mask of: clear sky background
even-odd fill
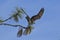
[[[37,20],[35,26],[34,24],[34,28],[31,34],[26,36],[23,35],[22,37],[18,38],[17,36],[18,28],[16,28],[8,26],[1,26],[0,24],[0,40],[60,40],[60,0],[0,0],[0,17],[2,17],[2,19],[5,19],[12,15],[14,12],[16,7],[22,7],[30,17],[31,17],[39,12],[39,11],[42,7],[46,10],[45,11],[41,19]],[[26,21],[22,21],[21,24],[25,26],[27,26],[23,24],[26,24]],[[12,21],[7,22],[10,23],[14,24],[14,23],[13,19]],[[18,23],[17,22],[17,24],[18,24]]]

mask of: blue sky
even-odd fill
[[[8,26],[1,26],[0,24],[0,40],[60,40],[60,0],[0,0],[0,17],[1,15],[2,19],[6,19],[7,18],[14,13],[16,7],[22,7],[30,17],[31,17],[39,12],[39,10],[43,7],[44,7],[45,11],[41,19],[37,20],[35,26],[34,24],[34,28],[31,34],[26,36],[23,35],[22,37],[18,38],[17,36],[18,28],[16,28]],[[23,21],[21,24],[23,25],[27,23],[24,23],[27,21]],[[12,21],[7,22],[10,23],[14,24],[14,22]],[[17,22],[17,24],[18,24],[18,23]]]

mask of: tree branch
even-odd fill
[[[11,19],[12,17],[13,19],[13,15],[3,21],[4,22],[5,22]],[[18,15],[18,13],[14,14],[17,15]]]
[[[3,21],[4,22],[9,20],[14,16],[12,16],[8,18]]]
[[[16,27],[20,27],[26,29],[26,27],[19,25],[15,25],[4,23],[0,23],[0,25],[4,25]]]

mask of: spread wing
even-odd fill
[[[41,9],[38,14],[32,17],[31,16],[31,20],[32,22],[38,19],[40,19],[44,12],[44,8],[41,8]]]
[[[28,24],[33,24],[35,20],[40,19],[44,12],[44,8],[40,8],[42,9],[38,12],[38,14],[31,17],[31,18],[28,16],[26,16],[26,18],[28,22]]]

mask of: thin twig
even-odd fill
[[[3,21],[4,22],[5,22],[11,19],[13,16],[12,16],[8,18]]]
[[[4,22],[5,22],[11,19],[12,17],[13,19],[13,15],[3,21]],[[28,16],[26,12],[23,10],[26,16]],[[18,15],[18,13],[14,14],[17,15]]]
[[[5,22],[13,18],[13,15],[3,21],[4,22]],[[14,15],[18,15],[18,13],[17,13]]]
[[[16,27],[20,27],[25,29],[27,28],[20,25],[16,25],[4,23],[0,23],[0,25],[4,25]]]
[[[29,15],[25,12],[24,12],[27,17]]]

